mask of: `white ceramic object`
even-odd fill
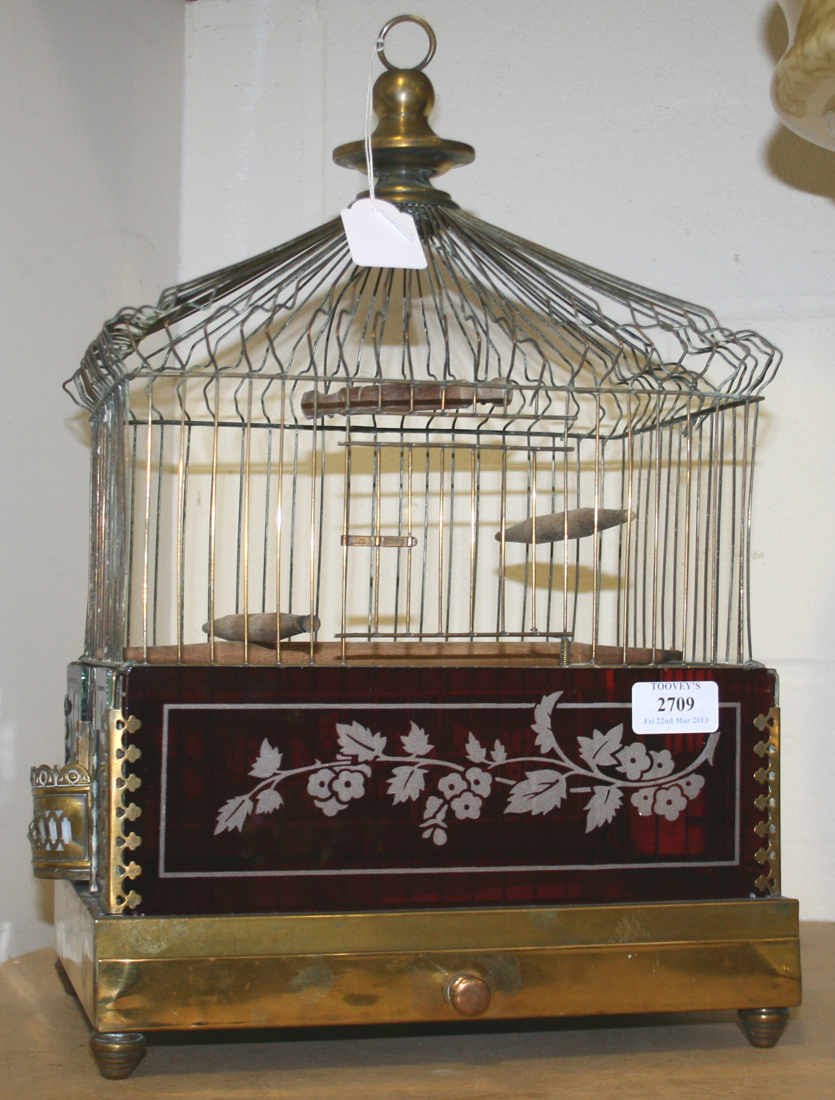
[[[787,22],[790,36],[789,47],[777,65],[772,84],[772,96],[776,112],[787,127],[802,137],[823,147],[835,150],[835,0],[779,0]]]

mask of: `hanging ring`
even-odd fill
[[[376,45],[377,54],[385,67],[391,71],[399,67],[392,65],[385,56],[384,49],[386,36],[395,25],[406,22],[413,23],[423,28],[429,39],[429,47],[426,55],[420,63],[410,68],[416,71],[423,70],[433,58],[436,50],[436,37],[430,25],[422,18],[411,15],[403,15],[393,18],[386,23],[379,33]]]

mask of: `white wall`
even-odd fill
[[[487,219],[606,270],[712,307],[729,327],[755,327],[785,350],[787,360],[768,394],[763,417],[755,530],[755,653],[781,673],[784,734],[784,891],[800,898],[804,917],[835,919],[835,755],[830,748],[830,716],[835,710],[835,511],[833,507],[835,292],[835,154],[805,143],[779,125],[769,104],[769,79],[787,38],[782,13],[769,0],[643,0],[516,0],[424,0],[413,10],[433,24],[440,46],[429,70],[438,99],[433,125],[441,135],[475,144],[477,161],[442,181],[460,204]],[[332,216],[361,189],[362,179],[331,164],[333,146],[361,137],[368,63],[378,29],[400,9],[384,0],[201,0],[187,7],[187,50],[180,273],[190,277],[282,241]],[[424,42],[416,30],[414,52],[402,62],[413,63]]]
[[[0,183],[0,332],[0,681],[0,958],[51,943],[51,885],[33,880],[26,831],[31,815],[30,766],[62,761],[65,668],[82,650],[86,592],[88,450],[84,419],[61,388],[104,320],[124,304],[155,300],[161,288],[175,280],[183,53],[183,5],[179,0],[4,0],[0,41],[0,142],[4,157]]]
[[[30,816],[29,767],[61,758],[64,665],[82,648],[85,587],[87,453],[82,422],[59,387],[104,319],[120,306],[152,300],[174,277],[184,22],[185,83],[179,273],[188,278],[270,246],[333,216],[361,188],[362,180],[331,164],[332,147],[361,136],[368,61],[379,26],[400,10],[382,0],[163,0],[5,0],[0,55],[0,141],[6,153],[2,182],[0,295],[4,340],[0,418],[0,827],[4,889],[0,901],[0,952],[19,953],[49,941],[48,894],[30,876],[25,831]],[[761,443],[755,534],[755,629],[758,657],[781,671],[784,730],[784,886],[809,918],[835,918],[833,764],[828,723],[835,706],[835,575],[830,567],[835,521],[830,475],[835,457],[829,387],[835,331],[835,156],[781,129],[770,109],[767,84],[786,37],[778,7],[767,0],[586,0],[572,4],[541,0],[425,0],[414,9],[434,25],[440,48],[429,70],[439,101],[432,121],[440,134],[476,145],[477,163],[445,178],[458,203],[484,218],[615,273],[710,306],[732,327],[755,326],[786,351],[786,363],[767,395]]]

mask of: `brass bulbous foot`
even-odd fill
[[[762,1008],[760,1009],[743,1009],[738,1011],[738,1015],[745,1034],[752,1046],[760,1048],[770,1048],[776,1045],[784,1030],[789,1018],[789,1010],[785,1008]]]
[[[100,1073],[104,1078],[116,1080],[127,1078],[138,1065],[145,1053],[146,1041],[142,1033],[105,1033],[93,1032],[89,1041],[90,1049]]]

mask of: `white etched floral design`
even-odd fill
[[[370,770],[366,765],[355,768],[345,768],[337,772],[332,768],[324,768],[311,774],[308,780],[307,791],[313,797],[315,805],[327,816],[333,816],[345,808],[351,800],[361,798],[365,793],[364,783],[366,774],[370,774]]]
[[[497,786],[507,787],[504,814],[547,815],[572,794],[591,794],[584,806],[587,833],[611,823],[622,807],[625,793],[639,816],[655,815],[673,823],[705,786],[705,777],[697,769],[712,762],[719,734],[710,734],[696,761],[677,769],[671,751],[648,749],[644,741],[623,743],[623,723],[576,739],[576,759],[568,754],[558,740],[553,727],[553,713],[560,691],[544,697],[534,708],[534,745],[541,755],[510,756],[505,745],[497,739],[489,749],[470,731],[464,749],[465,762],[439,758],[425,731],[413,722],[393,753],[387,752],[389,738],[356,722],[335,724],[339,750],[332,760],[282,771],[282,753],[265,738],[250,774],[260,781],[247,794],[229,799],[218,813],[215,833],[242,829],[249,818],[276,812],[285,802],[277,787],[296,777],[303,777],[308,795],[324,816],[333,817],[367,794],[366,781],[385,768],[387,775],[386,792],[395,804],[424,801],[419,825],[422,838],[440,847],[447,843],[450,823],[478,820],[486,799],[498,796]]]
[[[686,808],[687,800],[678,784],[661,789],[656,792],[654,807],[655,813],[663,817],[672,822],[677,819],[682,810]]]

